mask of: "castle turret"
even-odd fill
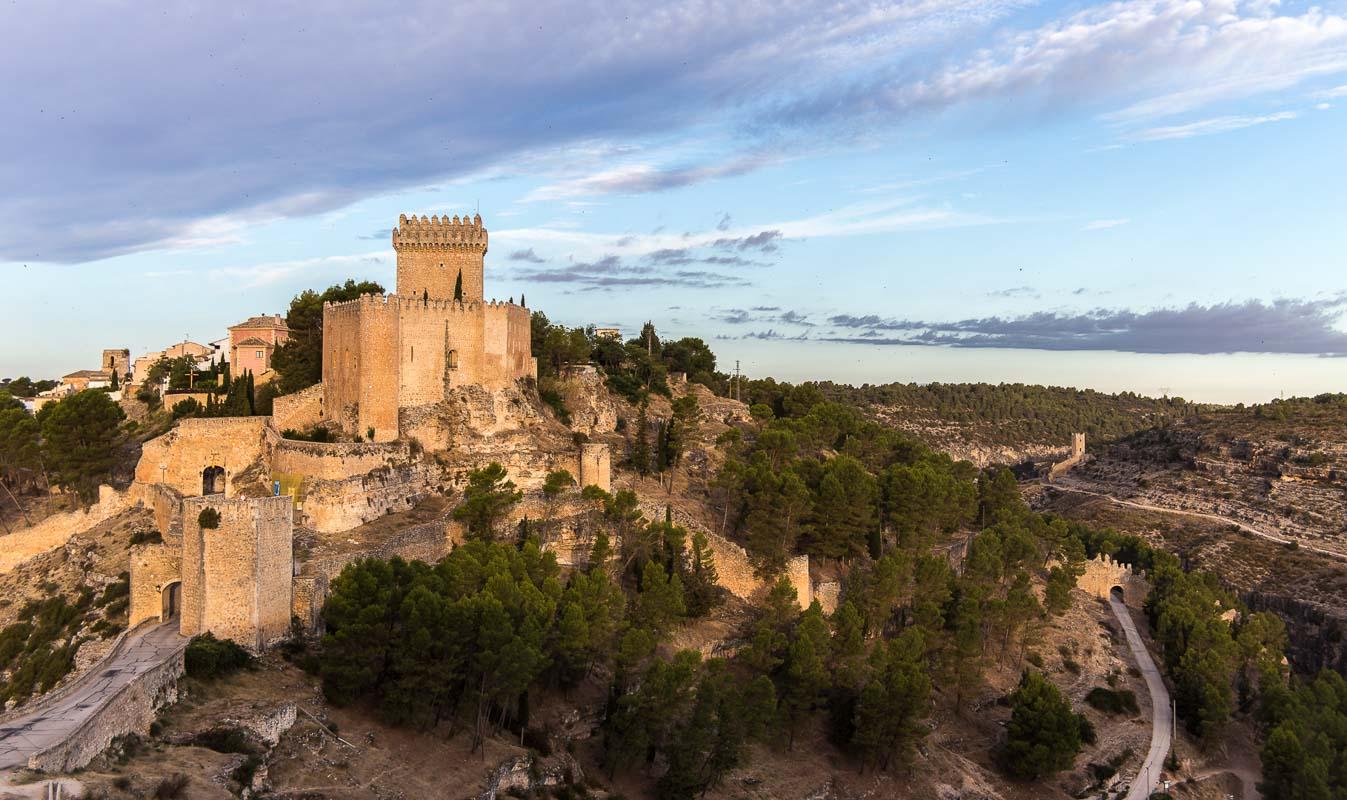
[[[397,254],[397,294],[418,299],[482,301],[484,292],[484,258],[488,248],[488,234],[479,216],[468,217],[410,216],[400,215],[399,225],[392,232],[392,242]]]

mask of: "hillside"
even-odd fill
[[[1073,432],[1085,432],[1090,443],[1111,441],[1129,434],[1192,416],[1204,407],[1177,398],[1152,399],[1131,393],[1107,394],[1092,390],[1013,384],[891,384],[856,387],[822,382],[817,386],[825,397],[866,409],[885,424],[915,435],[930,446],[980,466],[996,463],[1013,464],[1028,460],[1047,460],[1067,449]]]

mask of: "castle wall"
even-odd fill
[[[191,637],[208,631],[221,638],[228,638],[256,652],[288,636],[292,604],[293,543],[292,508],[290,498],[224,499],[209,497],[184,500],[181,634]],[[208,506],[220,513],[218,528],[201,529],[199,514]]]
[[[346,432],[354,431],[357,422],[355,414],[359,399],[361,368],[360,332],[361,328],[360,316],[363,305],[358,301],[339,304],[325,303],[323,315],[323,351],[322,360],[323,418],[339,423]]]
[[[319,383],[294,393],[277,397],[273,401],[273,424],[277,431],[293,430],[304,431],[312,428],[324,421],[323,394],[323,384]]]
[[[275,446],[271,463],[274,472],[299,474],[310,480],[339,480],[363,475],[374,469],[387,466],[392,462],[409,458],[407,445],[396,442],[333,443],[308,442],[282,439]]]
[[[300,570],[304,576],[322,576],[327,580],[335,578],[347,564],[363,558],[387,559],[397,556],[407,560],[419,560],[433,564],[448,555],[451,539],[445,520],[434,520],[429,522],[403,529],[368,549],[305,561]]]
[[[97,524],[121,512],[127,505],[127,496],[106,485],[99,485],[99,502],[88,508],[54,514],[38,521],[35,525],[18,529],[0,539],[0,574],[6,573],[24,561],[54,548],[62,546],[74,535],[85,531]]]
[[[136,467],[135,480],[144,483],[164,483],[185,496],[200,496],[203,488],[202,472],[208,466],[222,466],[225,470],[225,495],[231,497],[243,487],[235,485],[235,477],[249,467],[263,460],[269,449],[267,435],[270,419],[266,417],[227,417],[223,418],[188,418],[181,420],[173,430],[144,444],[141,457]]]
[[[320,632],[322,617],[321,613],[328,592],[329,580],[325,574],[295,576],[292,580],[292,616],[304,630],[313,633]]]
[[[130,599],[128,628],[132,628],[144,621],[161,617],[163,609],[163,590],[170,584],[181,580],[182,566],[182,542],[147,544],[133,546],[130,555]]]

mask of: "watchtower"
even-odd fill
[[[1072,433],[1071,458],[1075,459],[1082,457],[1085,453],[1085,432]]]
[[[472,217],[408,216],[400,215],[399,224],[392,232],[392,242],[397,255],[396,294],[417,299],[482,301],[484,292],[484,258],[488,248],[488,235],[479,214]],[[456,297],[456,289],[461,279],[461,296]]]

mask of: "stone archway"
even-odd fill
[[[204,469],[202,473],[202,495],[220,494],[224,494],[226,482],[224,468],[220,466],[209,466]]]
[[[181,613],[181,581],[174,581],[165,585],[161,592],[161,621],[167,621],[175,618]]]

